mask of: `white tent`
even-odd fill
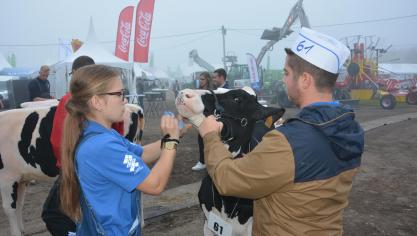
[[[384,72],[399,74],[417,74],[417,64],[387,64],[381,63],[377,66],[379,67],[379,71]]]
[[[90,20],[90,25],[88,35],[86,40],[84,44],[73,54],[67,58],[63,61],[59,62],[52,66],[55,73],[55,83],[51,83],[51,92],[55,88],[56,97],[61,97],[68,91],[69,79],[72,66],[72,62],[78,57],[84,55],[89,56],[94,59],[96,64],[103,64],[119,68],[121,69],[122,76],[127,86],[131,93],[136,93],[135,78],[133,75],[133,64],[122,60],[118,58],[108,51],[101,46],[99,41],[96,36],[92,20]]]
[[[153,80],[155,79],[155,75],[148,71],[142,68],[139,64],[140,63],[134,63],[133,67],[134,71],[135,77],[138,77],[149,80]]]
[[[4,68],[10,68],[12,67],[4,57],[1,53],[0,55],[0,70],[2,70]]]
[[[160,79],[169,80],[170,78],[166,72],[162,70],[158,69],[157,69],[153,71],[153,73],[157,79]]]

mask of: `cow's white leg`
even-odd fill
[[[204,232],[204,236],[215,236],[215,235],[208,227],[208,222],[209,221],[205,220],[203,231]]]
[[[8,185],[3,183],[0,187],[2,199],[2,205],[5,213],[8,218],[10,226],[10,231],[12,236],[21,236],[21,232],[18,223],[18,221],[16,213],[17,209],[12,207],[12,203],[14,205],[15,201],[13,199],[12,194],[14,194],[13,188],[13,184],[7,181]],[[16,183],[17,185],[17,182],[13,182]]]
[[[205,205],[204,204],[200,207],[202,207],[203,212],[205,216],[205,222],[203,228],[203,230],[204,236],[215,236],[213,232],[208,228],[208,217],[209,213]],[[213,207],[214,209],[214,206]]]
[[[27,184],[26,182],[20,182],[17,191],[16,213],[17,215],[17,221],[21,232],[24,232],[23,219],[22,217],[23,211],[24,200],[26,192]]]

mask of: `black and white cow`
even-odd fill
[[[56,106],[40,105],[35,103],[25,104],[26,108],[16,109],[0,112],[0,188],[3,208],[10,224],[11,235],[20,235],[23,231],[22,210],[24,203],[24,199],[27,182],[33,180],[43,180],[50,179],[58,175],[59,171],[56,165],[56,160],[53,154],[50,139],[54,115],[56,110]],[[144,125],[144,121],[142,109],[139,106],[131,104],[125,104],[124,125],[125,137],[132,141],[140,141]]]
[[[188,89],[180,91],[176,101],[176,105],[179,113],[190,120],[197,128],[201,123],[204,116],[214,115],[220,121],[224,124],[221,133],[221,138],[225,145],[235,158],[240,158],[243,154],[248,152],[254,148],[260,141],[265,133],[274,128],[274,122],[281,118],[285,111],[284,109],[263,106],[258,103],[254,91],[247,86],[242,89],[234,90],[219,89],[212,92],[205,90],[192,90]],[[221,196],[212,181],[209,175],[206,175],[203,180],[198,194],[200,205],[205,214],[206,218],[204,229],[204,235],[215,235],[207,228],[209,212],[213,213],[232,225],[233,235],[251,235],[252,227],[253,201],[249,199]]]

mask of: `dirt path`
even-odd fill
[[[414,120],[379,128],[366,134],[366,151],[361,171],[355,183],[351,199],[351,204],[345,215],[346,235],[417,235],[417,211],[416,207],[417,193],[415,182],[417,182],[416,170],[417,156],[417,139],[414,135],[417,131],[417,121]],[[143,235],[200,235],[203,217],[198,207],[193,207],[148,220]],[[198,158],[197,131],[193,129],[181,141],[172,176],[168,188],[176,187],[201,180],[205,172],[195,172],[190,169],[196,162]],[[26,196],[23,216],[27,235],[45,236],[50,234],[45,232],[45,227],[40,217],[41,208],[51,185],[52,181],[30,185]],[[362,122],[393,115],[404,113],[417,112],[417,106],[398,106],[395,110],[389,111],[382,110],[378,107],[362,106],[356,110],[358,120]],[[159,117],[147,117],[144,138],[144,144],[160,139],[159,124]],[[9,236],[9,225],[2,209],[0,211],[0,236]],[[173,102],[169,100],[165,109],[174,111]],[[288,117],[296,113],[298,109],[288,109],[286,115]]]
[[[396,235],[404,235],[413,236],[417,235],[417,190],[416,186],[417,178],[417,139],[415,135],[417,131],[417,120],[411,120],[392,125],[381,127],[366,133],[366,145],[361,168],[358,175],[355,179],[350,199],[350,204],[344,214],[344,235],[365,235],[369,236]],[[167,214],[163,216],[148,220],[143,235],[151,236],[164,235],[202,235],[202,227],[204,220],[204,216],[198,206]]]

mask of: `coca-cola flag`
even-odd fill
[[[138,5],[136,15],[135,37],[134,44],[134,61],[144,63],[148,62],[148,55],[150,40],[151,29],[153,16],[154,4],[154,0],[141,0]]]
[[[122,10],[119,16],[119,18],[117,34],[116,42],[115,55],[116,56],[121,59],[127,61],[129,60],[129,55],[130,41],[132,25],[133,16],[134,8],[133,6],[128,6]]]

